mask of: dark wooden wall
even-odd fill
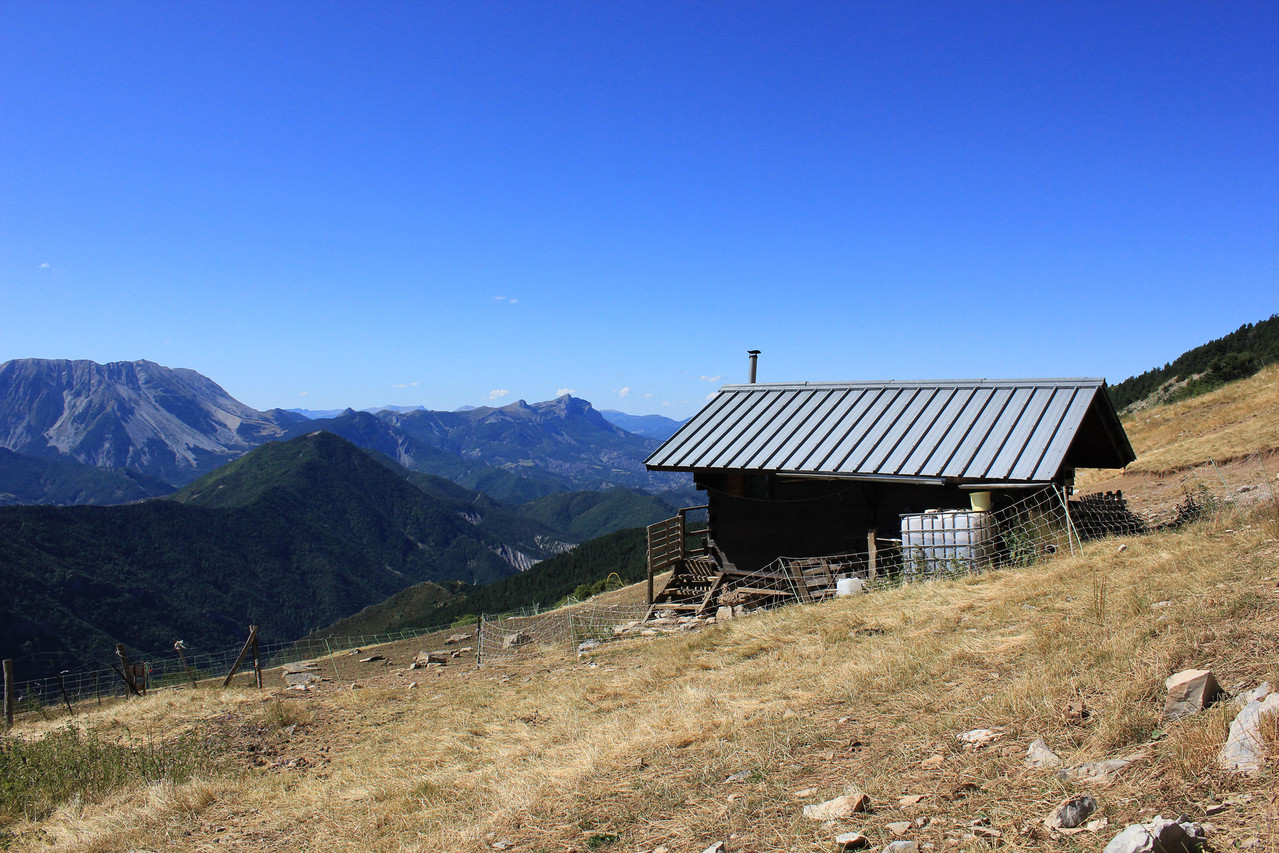
[[[789,479],[768,475],[697,473],[696,485],[707,492],[711,537],[726,559],[742,570],[760,569],[780,556],[793,557],[820,556],[844,553],[867,553],[867,531],[875,527],[878,538],[900,538],[900,514],[935,509],[967,509],[970,505],[968,492],[952,487],[878,484],[843,480]]]

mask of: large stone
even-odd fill
[[[919,849],[918,842],[911,840],[897,840],[889,843],[882,849],[881,853],[918,853]]]
[[[1169,719],[1177,719],[1203,710],[1219,697],[1222,691],[1216,679],[1211,671],[1190,669],[1175,674],[1166,680],[1167,696],[1165,714]]]
[[[1249,774],[1259,773],[1265,763],[1267,751],[1262,729],[1266,719],[1279,713],[1279,694],[1271,693],[1263,699],[1249,701],[1231,723],[1227,740],[1218,757],[1218,765],[1225,770]]]
[[[1106,846],[1103,853],[1192,853],[1201,849],[1206,835],[1202,826],[1191,822],[1180,822],[1156,816],[1149,823],[1129,825]]]
[[[1246,691],[1232,698],[1230,704],[1234,707],[1241,709],[1246,706],[1249,702],[1263,700],[1273,692],[1270,682],[1262,682],[1257,688],[1250,691]]]

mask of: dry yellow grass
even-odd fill
[[[82,714],[78,724],[158,738],[192,727],[224,754],[223,772],[181,785],[120,792],[108,802],[70,805],[36,825],[17,825],[15,850],[75,851],[170,850],[479,851],[508,840],[516,851],[700,850],[721,839],[731,851],[830,850],[837,833],[856,828],[882,846],[894,821],[928,818],[908,836],[944,849],[985,849],[990,842],[968,837],[976,820],[1001,833],[1002,850],[1098,849],[1127,822],[1181,812],[1201,819],[1208,805],[1239,798],[1213,821],[1220,849],[1255,835],[1274,850],[1279,841],[1274,768],[1257,779],[1224,775],[1213,766],[1230,716],[1223,706],[1169,725],[1162,720],[1163,679],[1190,666],[1212,668],[1230,691],[1279,680],[1278,521],[1264,510],[1251,518],[1231,517],[1186,532],[1130,539],[1122,554],[1111,540],[1031,569],[910,587],[816,605],[795,606],[678,636],[610,645],[590,660],[543,656],[509,666],[425,674],[393,672],[316,695],[265,697],[251,690],[173,692]],[[1107,786],[1070,784],[1022,765],[1026,745],[1042,736],[1070,765],[1145,750],[1150,756]],[[1050,839],[1028,829],[1075,790],[1092,792],[1112,826],[1100,834]],[[802,818],[801,805],[831,798],[853,785],[868,793],[876,810],[829,826]],[[975,728],[995,729],[1002,738],[983,750],[964,750],[954,735]],[[1064,714],[1071,702],[1082,702],[1090,716],[1080,721]],[[917,805],[899,806],[905,795],[924,795]]]
[[[1165,473],[1207,463],[1210,458],[1221,464],[1254,454],[1269,455],[1279,450],[1279,364],[1274,364],[1247,379],[1231,383],[1210,393],[1168,405],[1157,406],[1125,416],[1122,420],[1138,459],[1127,469],[1131,473]],[[1084,485],[1113,477],[1113,471],[1080,472],[1079,484]]]

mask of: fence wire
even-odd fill
[[[91,670],[71,671],[36,679],[15,680],[15,713],[36,712],[43,708],[68,702],[73,705],[78,703],[127,696],[130,691],[115,667]],[[130,662],[143,668],[146,692],[182,687],[211,680],[221,683],[243,648],[241,644],[231,648],[202,653],[185,648],[181,657],[176,650],[160,654],[147,653],[136,649],[126,649]],[[341,678],[340,664],[333,655],[361,647],[415,638],[445,631],[470,627],[445,625],[382,634],[324,638],[308,638],[297,641],[259,644],[259,661],[262,669],[270,669],[305,660],[332,659],[333,674]],[[15,668],[19,675],[24,664],[35,669],[39,662],[30,657],[15,659]],[[252,661],[250,656],[242,665],[241,672],[247,667],[251,673],[240,678],[251,678]]]
[[[617,628],[642,621],[649,610],[647,605],[603,605],[586,603],[581,605],[535,615],[510,614],[501,616],[484,616],[477,629],[480,665],[512,661],[521,657],[549,652],[578,651],[582,644],[590,641],[605,642],[615,638]]]

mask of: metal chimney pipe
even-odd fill
[[[760,350],[748,350],[749,362],[749,384],[756,384],[757,370],[757,361]]]

